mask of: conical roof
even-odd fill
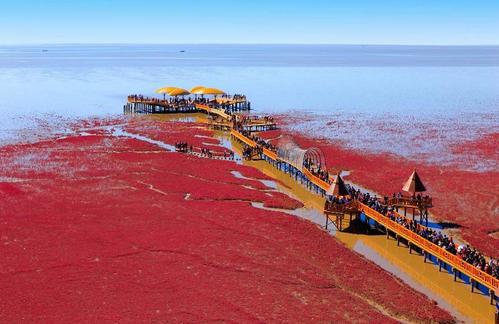
[[[339,171],[335,179],[329,188],[327,192],[328,195],[341,196],[345,196],[349,194],[349,193],[343,180],[340,175],[341,171]]]
[[[415,169],[407,181],[405,183],[402,189],[404,191],[412,193],[421,192],[427,191],[426,190],[426,189]]]

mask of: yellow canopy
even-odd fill
[[[193,94],[204,94],[203,91],[206,88],[203,86],[195,86],[197,87],[193,87],[190,92]]]
[[[157,90],[156,89],[156,93],[166,94],[170,96],[177,96],[184,95],[188,95],[191,93],[187,90],[182,88],[174,87],[164,87]]]
[[[199,94],[210,95],[220,95],[225,94],[225,92],[219,89],[215,88],[203,88],[198,91],[200,91]]]
[[[162,87],[164,88],[160,88],[156,90],[156,93],[165,94],[166,94],[173,89],[175,89],[175,87]]]
[[[180,88],[176,88],[178,89],[172,89],[168,94],[171,96],[175,96],[188,95],[191,93],[188,90]]]

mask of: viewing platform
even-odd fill
[[[193,88],[189,91],[181,88],[173,87],[158,88],[157,93],[163,94],[163,99],[159,98],[140,95],[131,95],[127,97],[127,102],[124,107],[124,113],[129,114],[157,114],[180,113],[187,113],[200,112],[208,114],[211,119],[209,123],[210,128],[217,130],[223,130],[228,131],[235,127],[244,131],[253,132],[272,130],[278,127],[272,117],[262,117],[250,116],[246,114],[237,114],[240,112],[246,112],[250,110],[250,104],[245,95],[238,94],[232,95],[227,95],[224,91],[214,88],[208,88],[200,86]],[[213,95],[211,99],[205,98],[204,95]],[[167,94],[170,98],[166,99]]]
[[[244,95],[239,94],[229,95],[220,89],[198,86],[193,88],[189,91],[185,89],[176,87],[165,87],[156,90],[156,93],[164,95],[162,99],[155,97],[140,95],[131,95],[127,97],[127,102],[124,106],[124,112],[134,114],[156,114],[179,113],[196,112],[202,109],[198,105],[204,106],[228,113],[248,111],[251,109],[251,105]],[[204,96],[213,96],[211,99]],[[166,96],[170,97],[167,100]]]
[[[124,107],[124,113],[129,114],[158,114],[179,113],[183,113],[196,112],[197,110],[194,103],[188,100],[183,100],[175,102],[170,101],[165,99],[160,99],[152,97],[136,96],[129,96],[127,102]]]

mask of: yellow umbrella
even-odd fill
[[[197,87],[193,87],[190,92],[193,94],[203,94],[203,92],[205,88],[204,86],[195,86]]]
[[[158,89],[154,92],[162,94],[168,94],[169,90],[170,92],[171,90],[177,88],[175,87],[163,87]]]
[[[203,88],[202,90],[202,94],[209,95],[221,95],[225,94],[225,92],[219,89],[215,88]]]
[[[174,87],[164,87],[159,89],[158,90],[157,88],[156,93],[160,93],[165,95],[174,96],[187,95],[191,93],[187,90],[182,88]]]
[[[176,88],[174,89],[170,89],[172,90],[167,93],[171,96],[179,96],[188,95],[191,93],[188,90],[180,88]]]

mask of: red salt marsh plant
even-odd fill
[[[141,118],[137,118],[130,121],[123,129],[132,133],[141,135],[173,145],[178,142],[188,142],[189,145],[192,145],[194,150],[198,151],[202,148],[208,149],[218,155],[222,155],[227,149],[221,146],[219,141],[213,137],[213,131],[207,130],[204,124],[191,122],[177,122],[173,121],[169,122],[164,122]]]
[[[220,320],[244,322],[265,321],[307,322],[320,321],[395,322],[402,319],[417,321],[451,321],[452,317],[426,297],[407,286],[377,266],[347,248],[311,223],[283,213],[251,207],[250,201],[260,201],[271,205],[277,199],[293,205],[294,199],[255,188],[252,181],[236,178],[230,171],[237,171],[253,178],[265,178],[262,174],[231,162],[197,158],[189,155],[161,151],[157,146],[136,140],[100,134],[0,148],[1,187],[3,194],[0,204],[0,286],[5,297],[0,301],[0,322],[34,321],[38,322],[195,321]]]

